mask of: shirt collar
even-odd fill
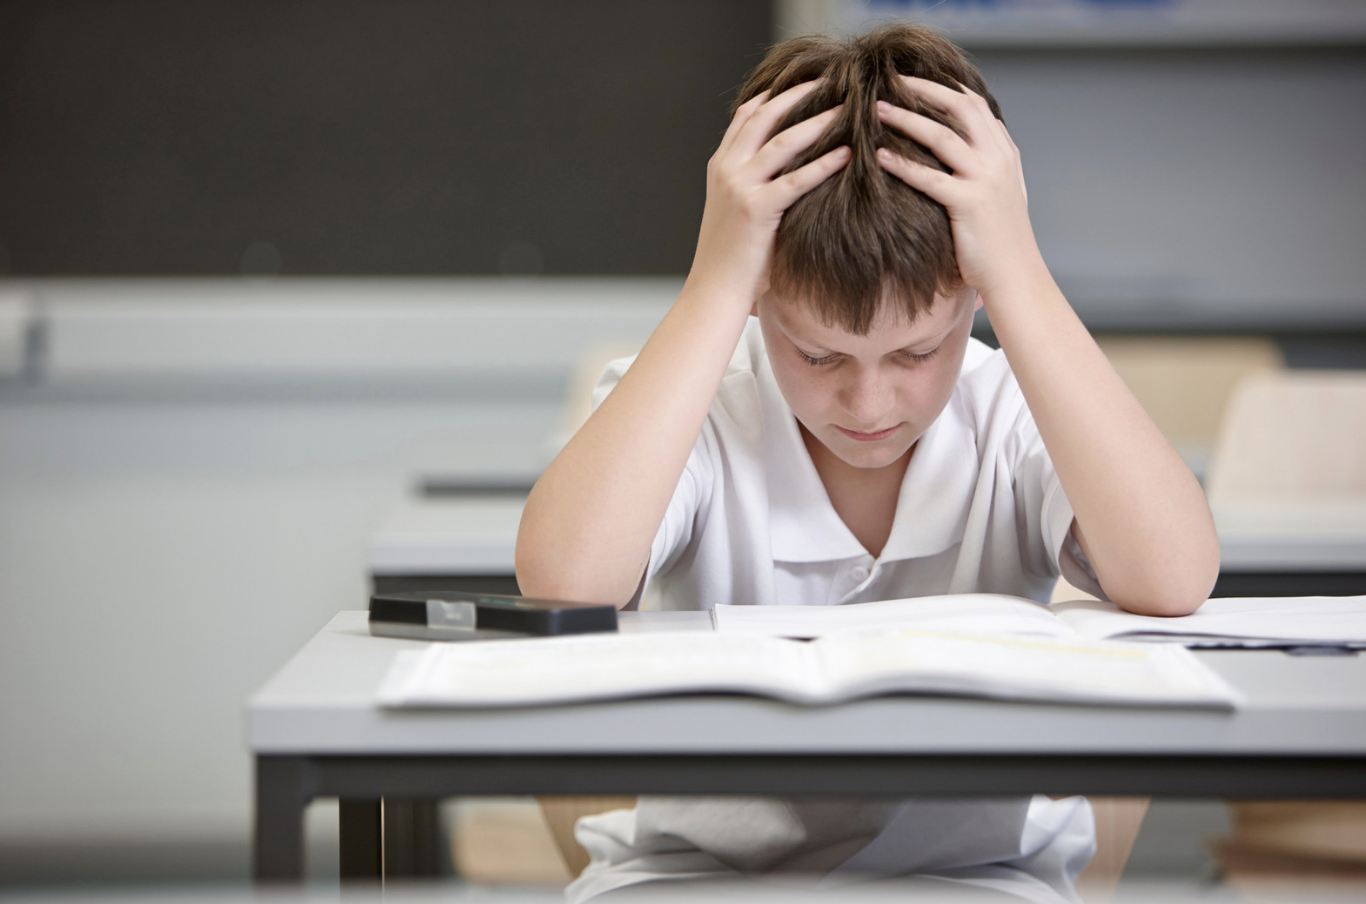
[[[947,406],[917,443],[901,485],[893,527],[879,560],[888,561],[937,555],[962,541],[978,480],[978,457],[974,434],[964,412],[963,396],[956,389]]]

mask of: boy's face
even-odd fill
[[[856,468],[882,468],[899,461],[945,408],[956,384],[970,334],[974,310],[981,304],[970,288],[952,296],[939,296],[930,311],[909,324],[888,305],[865,337],[854,335],[837,326],[826,326],[807,306],[766,295],[756,307],[774,375],[786,402],[808,432],[840,460]]]

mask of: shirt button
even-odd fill
[[[862,581],[867,578],[870,572],[866,567],[860,566],[856,566],[850,570],[851,576],[857,581]]]

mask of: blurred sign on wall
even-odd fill
[[[961,43],[975,47],[1020,45],[1061,46],[1096,44],[1129,45],[1348,44],[1366,41],[1366,5],[1356,0],[779,0],[777,18],[780,29],[796,32],[819,31],[859,32],[887,20],[912,19],[942,30]]]

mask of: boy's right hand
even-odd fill
[[[767,289],[774,237],[784,211],[795,201],[846,165],[852,152],[844,145],[789,173],[777,176],[793,159],[814,144],[839,115],[838,106],[803,121],[768,139],[775,125],[819,84],[813,80],[794,87],[770,100],[766,91],[745,103],[737,111],[718,148],[708,164],[707,196],[696,253],[688,281],[704,291],[732,297],[747,310]]]

